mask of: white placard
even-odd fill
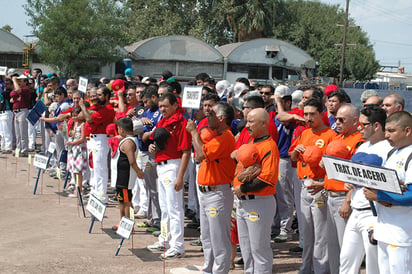
[[[203,86],[186,86],[184,89],[183,93],[182,102],[182,106],[183,108],[194,109],[199,109],[200,107],[202,96],[202,92]]]
[[[88,199],[87,209],[95,218],[101,222],[103,220],[106,207],[106,205],[95,196],[92,194],[91,193],[89,200]]]
[[[119,224],[118,228],[116,232],[119,235],[124,238],[129,239],[130,236],[133,230],[135,222],[132,220],[124,216],[121,220]]]
[[[79,77],[79,81],[78,90],[84,93],[88,92],[87,91],[88,79],[83,77]]]
[[[6,75],[7,69],[7,67],[5,66],[0,66],[0,75]]]
[[[47,168],[48,158],[49,157],[38,154],[35,154],[34,157],[33,166],[43,170],[46,170]]]
[[[51,141],[48,148],[48,152],[52,154],[55,152],[56,148],[56,143],[52,142]]]
[[[331,179],[339,180],[340,181],[374,189],[400,194],[402,194],[402,192],[396,171],[391,169],[356,163],[350,161],[328,156],[323,156],[323,161],[327,175]]]

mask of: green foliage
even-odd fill
[[[33,27],[34,33],[39,39],[37,44],[41,61],[52,66],[59,71],[62,76],[70,76],[89,75],[102,66],[118,60],[119,58],[118,46],[124,44],[122,27],[124,20],[124,15],[123,7],[114,0],[27,0],[25,7],[26,12],[30,18],[30,25]]]
[[[2,29],[8,32],[11,32],[13,28],[9,25],[7,24],[3,26]]]

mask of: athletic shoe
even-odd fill
[[[242,267],[243,269],[244,263],[243,258],[242,258],[238,259],[238,260],[234,262],[234,265],[237,267]]]
[[[63,190],[63,192],[73,192],[75,187],[73,186],[75,185],[70,185],[69,187]]]
[[[202,246],[202,243],[200,238],[198,238],[198,239],[190,241],[190,245],[195,246]]]
[[[167,249],[168,248],[169,248],[168,244],[165,244],[158,242],[155,243],[146,247],[147,249],[148,250],[153,252],[154,251],[163,251]]]
[[[287,234],[286,233],[282,233],[280,234],[274,238],[274,240],[276,243],[280,243],[287,242],[289,238]]]
[[[77,194],[71,193],[68,195],[68,197],[73,198],[77,198]]]
[[[167,260],[172,259],[180,258],[184,257],[185,253],[183,252],[179,252],[175,250],[168,249],[165,253],[160,255],[160,258],[163,259]]]
[[[12,154],[12,151],[10,150],[6,150],[1,153],[3,154]]]
[[[140,210],[136,213],[135,213],[134,217],[135,215],[135,218],[142,219],[147,218],[147,212],[141,209],[138,209]]]
[[[146,228],[150,227],[150,226],[146,220],[145,222],[141,222],[137,223],[136,227],[137,226],[139,228]]]
[[[297,246],[289,249],[289,253],[294,254],[301,254],[303,250],[300,246]]]
[[[159,229],[158,231],[155,231],[151,234],[155,237],[156,237],[160,236],[161,232]]]
[[[160,228],[153,226],[148,228],[147,227],[146,232],[151,233],[153,234],[154,232],[159,231],[160,233]]]

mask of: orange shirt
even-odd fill
[[[314,132],[309,128],[303,131],[301,135],[293,142],[289,150],[289,154],[295,149],[297,145],[302,144],[306,147],[307,146],[315,146],[321,149],[324,154],[328,143],[332,141],[336,135],[335,131],[334,131],[328,127],[327,128]],[[297,174],[300,179],[304,179],[308,178],[315,179],[323,179],[325,175],[325,170],[318,166],[316,167],[312,167],[306,163],[302,161],[300,156],[297,163]]]
[[[259,139],[253,141],[257,149],[259,156],[260,162],[262,169],[261,173],[256,177],[260,180],[264,182],[269,185],[259,190],[246,193],[248,195],[254,195],[265,196],[272,195],[276,193],[276,184],[278,180],[279,174],[279,152],[276,144],[274,140],[268,136],[267,138]],[[236,168],[236,175],[233,182],[233,186],[236,187],[242,183],[237,179],[237,176],[244,168],[239,161]]]
[[[350,152],[351,156],[355,153],[357,149],[364,141],[361,136],[360,132],[356,131],[356,132],[346,137],[345,137],[341,134],[335,137],[334,140],[341,140],[346,146]],[[326,190],[335,191],[346,191],[344,187],[344,182],[339,181],[331,179],[330,180],[326,174],[324,183],[324,187]]]
[[[202,146],[202,150],[206,158],[201,162],[198,173],[198,185],[211,185],[228,184],[233,181],[236,165],[235,161],[230,156],[235,149],[235,139],[229,128],[224,131],[219,135],[218,135]]]

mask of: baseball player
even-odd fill
[[[405,111],[398,111],[390,115],[386,121],[385,134],[388,141],[395,149],[391,153],[384,164],[385,167],[396,170],[399,179],[403,186],[403,195],[396,194],[364,188],[364,193],[367,199],[371,201],[376,201],[377,223],[374,229],[374,233],[373,237],[378,241],[378,263],[380,273],[412,273],[412,200],[412,161],[410,161],[412,152],[412,115]]]
[[[379,273],[377,258],[377,247],[369,242],[368,230],[374,226],[377,218],[373,215],[369,201],[365,198],[362,188],[353,186],[345,183],[345,187],[352,190],[350,203],[352,211],[345,228],[340,255],[340,266],[339,273],[344,274],[358,273],[363,259],[366,253],[366,273]],[[386,158],[388,153],[392,148],[385,138],[385,127],[386,113],[382,108],[376,107],[369,107],[361,110],[359,120],[359,131],[362,137],[366,142],[360,146],[354,155],[355,158],[363,154],[370,155],[374,155],[380,159],[382,164]]]
[[[257,108],[250,111],[247,116],[247,122],[246,127],[258,151],[261,167],[261,172],[257,177],[251,180],[242,181],[239,177],[242,173],[243,167],[239,161],[236,170],[236,176],[233,183],[233,191],[236,195],[238,200],[237,213],[237,221],[239,241],[242,252],[245,273],[272,273],[273,257],[273,253],[270,245],[271,235],[271,226],[276,210],[276,202],[274,196],[276,192],[276,183],[278,179],[279,159],[279,152],[275,142],[271,137],[268,130],[270,121],[269,115],[264,108]]]
[[[230,156],[235,147],[235,139],[230,129],[230,126],[234,116],[234,110],[229,104],[222,102],[217,102],[211,109],[207,118],[208,120],[209,128],[216,130],[216,136],[212,138],[209,142],[203,143],[200,138],[194,122],[190,119],[186,128],[191,133],[194,147],[196,152],[196,159],[201,161],[198,173],[198,180],[201,232],[201,238],[205,260],[203,268],[203,273],[228,273],[230,266],[231,245],[230,236],[231,214],[233,202],[233,196],[230,185],[233,180],[236,166],[235,162]]]

